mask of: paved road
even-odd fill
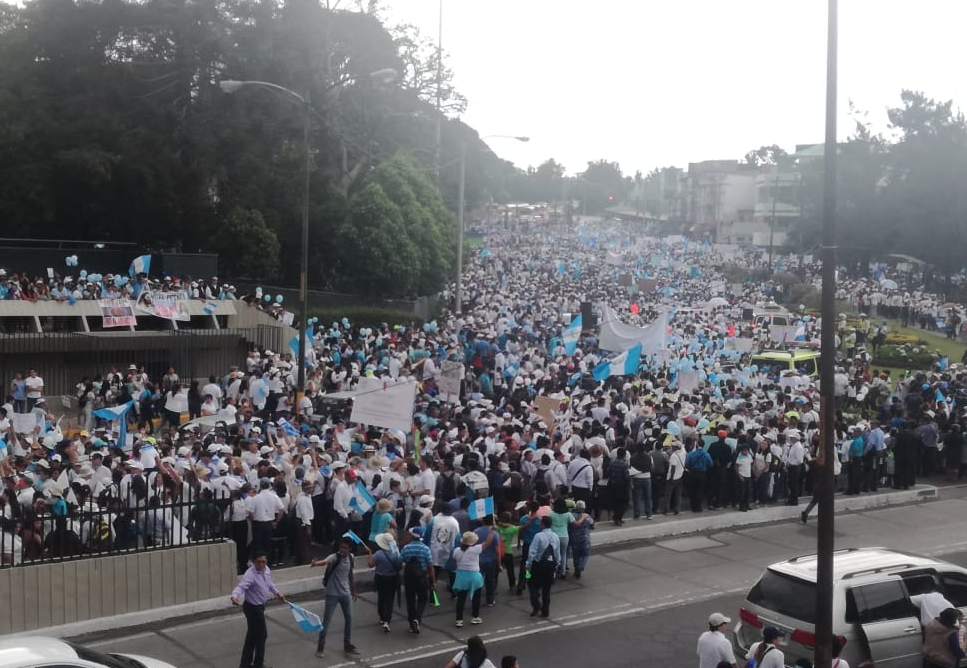
[[[387,636],[377,627],[373,594],[364,594],[357,606],[354,641],[363,654],[354,662],[340,652],[341,619],[334,620],[328,657],[315,659],[313,639],[299,631],[287,609],[275,606],[270,610],[268,662],[275,668],[350,666],[422,668],[441,667],[474,632],[484,637],[496,662],[504,652],[519,654],[522,666],[580,667],[601,665],[614,666],[692,666],[695,640],[710,612],[719,610],[734,617],[743,596],[767,563],[815,550],[815,524],[783,522],[733,531],[716,532],[627,546],[594,555],[584,579],[555,584],[550,620],[536,621],[529,617],[528,601],[507,593],[504,579],[497,607],[483,609],[484,625],[454,628],[452,604],[446,600],[425,619],[424,633],[415,638],[406,633],[402,618]],[[951,497],[965,493],[951,490],[939,501],[837,516],[837,547],[880,545],[920,553],[943,555],[967,566],[967,499]],[[129,634],[103,634],[83,641],[100,650],[142,653],[163,659],[183,668],[236,668],[245,625],[240,613],[203,618]],[[321,604],[309,597],[306,606],[321,614]]]

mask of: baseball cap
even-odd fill
[[[718,612],[716,612],[711,614],[708,620],[708,624],[711,626],[721,626],[719,625],[730,623],[732,619]]]
[[[766,641],[770,641],[780,637],[785,637],[786,633],[782,630],[774,626],[764,627],[763,634],[763,639]]]

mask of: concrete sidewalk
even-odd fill
[[[698,514],[687,511],[677,516],[655,515],[653,520],[629,520],[620,528],[607,521],[601,522],[592,534],[592,543],[595,548],[702,532],[793,520],[800,521],[800,514],[805,507],[804,503],[794,507],[782,505],[764,507],[744,512],[732,510],[708,511]],[[43,635],[59,637],[75,637],[110,629],[130,628],[231,609],[230,591],[223,596],[182,605],[150,609],[115,617],[105,617],[40,629],[19,635]],[[890,490],[880,493],[855,496],[837,496],[835,504],[837,514],[929,501],[939,498],[939,488],[928,485],[918,485],[913,489],[904,491]],[[291,596],[320,591],[323,570],[302,566],[273,571],[273,579],[284,594]],[[364,561],[357,561],[362,567],[356,567],[357,582],[363,587],[368,587],[372,577],[372,569],[367,568]],[[816,522],[815,510],[811,521]]]

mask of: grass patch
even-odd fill
[[[908,335],[917,337],[926,342],[929,350],[938,350],[943,355],[948,356],[950,363],[960,362],[967,345],[958,341],[947,339],[944,335],[926,331],[918,328],[908,327],[901,326],[900,322],[896,320],[888,320],[888,324],[891,332],[897,332]]]
[[[472,249],[476,248],[480,248],[484,246],[484,236],[475,236],[465,235],[465,241],[468,247]]]

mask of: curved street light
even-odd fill
[[[310,188],[310,152],[309,137],[311,114],[316,112],[311,106],[308,90],[302,95],[283,86],[270,82],[254,80],[224,80],[219,82],[219,86],[222,91],[229,94],[234,93],[245,87],[260,88],[277,91],[300,105],[303,109],[304,186],[301,234],[301,251],[299,288],[300,306],[300,320],[298,340],[298,357],[297,392],[299,401],[305,390],[306,330],[308,316],[307,276],[308,268],[308,243]],[[400,74],[393,68],[384,68],[370,73],[369,78],[380,83],[388,84],[397,80]],[[296,406],[298,412],[298,400]]]

